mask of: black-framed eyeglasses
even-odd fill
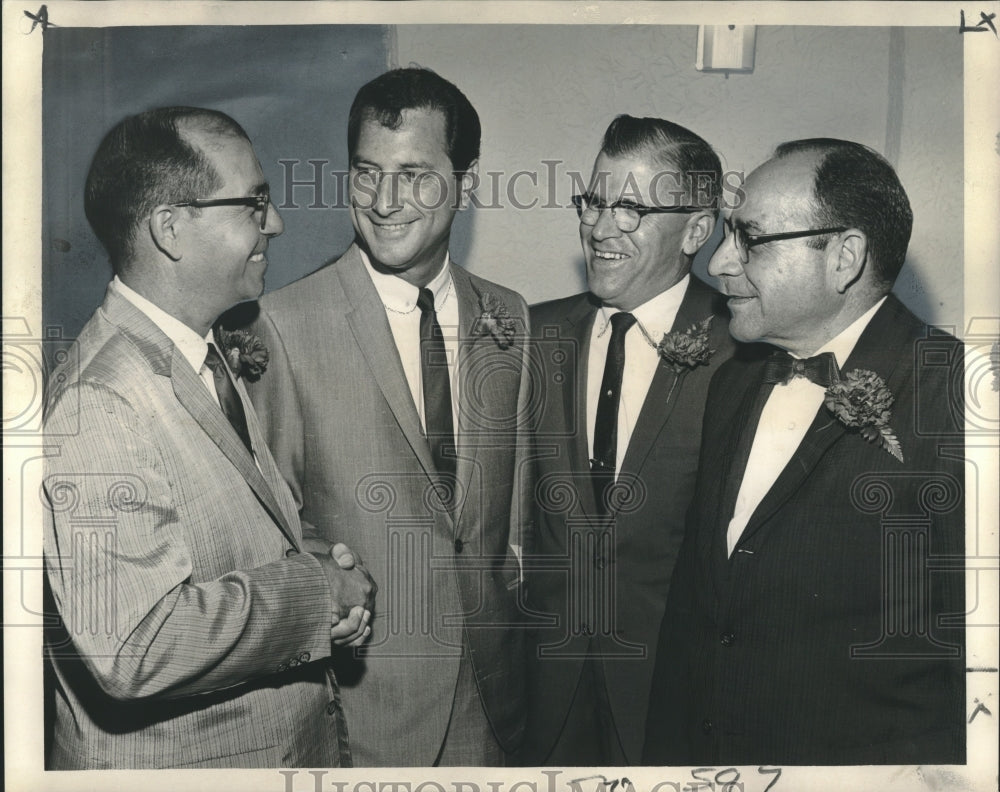
[[[771,242],[843,232],[847,227],[834,227],[796,231],[781,232],[768,234],[750,234],[742,227],[733,223],[731,218],[725,218],[723,244],[731,238],[734,242],[735,248],[742,264],[749,263],[749,250],[757,246]]]
[[[171,206],[180,207],[206,208],[220,206],[245,206],[253,208],[255,214],[259,219],[259,227],[262,232],[266,228],[268,213],[270,202],[270,197],[268,191],[258,195],[228,198],[195,199],[171,204]]]
[[[639,226],[643,217],[650,214],[691,213],[705,211],[707,207],[682,206],[672,207],[651,207],[627,201],[623,201],[609,204],[591,194],[573,195],[571,201],[576,209],[581,223],[588,225],[595,225],[604,209],[609,209],[619,230],[625,233],[634,232]]]

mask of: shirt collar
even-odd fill
[[[675,284],[629,312],[636,318],[639,325],[651,339],[657,340],[671,330],[690,280],[690,273]],[[604,333],[613,315],[620,312],[617,308],[605,304],[600,307],[598,321],[600,334]]]
[[[359,249],[362,260],[384,306],[398,313],[407,313],[413,310],[416,306],[419,289],[398,276],[377,271],[372,265],[365,251]],[[441,311],[450,293],[451,282],[450,266],[450,255],[446,252],[442,268],[426,286],[435,296],[435,310]]]
[[[126,285],[116,274],[109,288],[111,288],[141,311],[160,329],[177,348],[192,367],[196,373],[200,372],[207,356],[208,344],[212,339],[211,329],[204,338],[190,328]]]
[[[865,329],[877,311],[885,301],[885,296],[859,317],[851,324],[817,351],[814,356],[827,352],[831,352],[835,355],[839,367],[843,367]]]

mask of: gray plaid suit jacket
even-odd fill
[[[68,361],[52,373],[45,425],[47,456],[43,488],[45,561],[51,598],[61,618],[46,638],[55,673],[54,734],[49,769],[203,767],[337,766],[343,741],[337,690],[321,659],[330,655],[329,587],[317,559],[299,552],[301,529],[291,497],[268,450],[248,399],[238,382],[259,467],[193,370],[158,327],[113,289],[83,330]]]

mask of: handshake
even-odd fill
[[[331,590],[331,641],[338,646],[361,646],[371,633],[370,621],[377,591],[377,586],[358,555],[345,544],[338,543],[331,546],[319,540],[306,539],[302,548],[317,558],[327,577]]]

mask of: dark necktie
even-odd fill
[[[602,513],[607,512],[606,491],[615,480],[617,441],[618,415],[625,359],[625,336],[637,319],[630,313],[618,312],[611,317],[612,334],[610,338],[598,402],[594,433],[593,456],[591,460],[591,470],[598,510]]]
[[[454,435],[449,365],[441,329],[436,317],[433,292],[426,288],[420,288],[417,304],[421,311],[420,328],[421,371],[422,381],[425,430],[437,471],[446,480],[455,474]]]
[[[796,376],[801,376],[826,389],[841,378],[836,359],[833,353],[827,352],[805,359],[796,359],[783,350],[778,350],[766,361],[764,373],[764,382],[768,384],[783,384],[787,383]]]
[[[248,450],[252,453],[252,447],[242,403],[227,370],[227,365],[218,352],[214,344],[210,343],[205,363],[212,371],[218,398],[223,411],[232,426]]]

